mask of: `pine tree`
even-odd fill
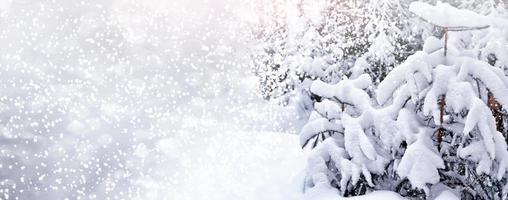
[[[253,53],[251,54],[254,73],[259,77],[261,88],[260,86],[261,93],[265,99],[278,98],[288,92],[290,87],[286,81],[288,74],[288,70],[284,63],[284,57],[287,55],[286,50],[286,40],[288,29],[286,22],[286,17],[283,11],[283,1],[272,1],[274,2],[259,5],[260,7],[258,11],[261,13],[259,17],[259,22],[253,32],[253,37],[259,44],[253,49]]]
[[[391,105],[392,109],[399,110],[397,121],[399,125],[399,130],[408,146],[397,168],[397,174],[402,178],[406,178],[411,186],[423,189],[428,196],[433,185],[440,183],[460,193],[462,199],[499,199],[506,198],[507,166],[508,156],[507,145],[502,133],[497,130],[496,121],[489,105],[495,99],[498,105],[505,106],[508,102],[508,86],[506,76],[497,68],[490,65],[464,49],[464,41],[461,35],[468,35],[462,32],[449,32],[448,50],[442,40],[432,37],[427,40],[424,46],[424,50],[409,57],[407,61],[395,68],[379,86],[377,92],[377,102],[382,105]],[[439,9],[445,8],[452,19],[454,15],[473,17],[482,17],[461,11],[444,4],[439,5],[434,8]],[[450,19],[447,27],[469,27],[469,24],[461,24]],[[417,4],[418,9],[433,8],[425,4]],[[435,18],[430,17],[428,21],[440,24]],[[475,28],[479,24],[474,24],[469,28]],[[404,190],[398,192],[404,195]],[[431,12],[421,11],[423,14]]]
[[[322,80],[331,83],[336,83],[349,73],[349,69],[353,62],[351,59],[358,56],[345,53],[346,33],[353,33],[348,27],[353,21],[355,15],[348,15],[356,10],[354,1],[325,0],[318,2],[303,0],[286,2],[284,9],[273,9],[267,14],[269,19],[274,17],[283,19],[273,20],[280,23],[266,22],[271,25],[262,25],[257,32],[263,32],[258,39],[260,43],[252,54],[254,61],[253,65],[256,73],[260,78],[261,92],[266,99],[275,99],[285,104],[292,102],[296,104],[302,116],[306,118],[313,109],[313,103],[320,100],[319,96],[312,95],[309,88],[313,81]]]
[[[413,24],[416,20],[407,10],[407,6],[404,1],[374,0],[370,0],[365,2],[362,8],[363,19],[357,26],[362,27],[357,31],[361,31],[364,35],[365,45],[363,46],[364,52],[356,58],[356,62],[352,71],[352,77],[365,73],[367,73],[374,78],[374,85],[379,84],[393,67],[403,61],[417,50],[421,48],[422,41],[421,36],[423,32],[429,30],[419,29],[415,29]]]
[[[253,52],[254,68],[260,79],[261,92],[266,99],[275,99],[285,104],[292,102],[296,104],[301,114],[305,119],[313,109],[313,104],[320,101],[320,97],[311,93],[309,86],[316,80],[321,80],[327,83],[334,84],[339,82],[346,77],[355,78],[366,72],[374,78],[374,85],[378,84],[395,65],[399,63],[421,46],[421,39],[422,30],[413,28],[410,24],[414,17],[408,14],[406,7],[407,2],[399,3],[390,1],[326,0],[318,1],[297,0],[286,2],[284,9],[272,9],[276,14],[267,14],[269,18],[276,16],[271,26],[261,26],[260,44]]]
[[[393,155],[397,154],[396,149],[398,142],[394,141],[393,133],[396,125],[394,120],[385,111],[374,108],[371,100],[370,89],[372,85],[370,77],[365,74],[355,79],[350,80],[346,79],[336,84],[330,84],[317,80],[311,85],[311,92],[323,98],[322,102],[317,102],[308,123],[304,126],[300,135],[300,140],[303,147],[309,146],[313,148],[307,168],[306,188],[313,190],[319,190],[325,188],[335,188],[344,196],[354,196],[361,195],[374,190],[385,189],[391,189],[394,176],[392,169],[387,172],[386,168],[392,166]]]
[[[478,20],[465,20],[473,24],[456,24],[453,18],[455,14],[468,17],[486,17],[456,9],[446,4],[439,3],[435,8],[426,4],[414,4],[420,9],[443,9],[450,11],[446,25],[431,18],[425,21],[441,26],[442,38],[429,37],[422,46],[423,50],[409,57],[391,71],[375,90],[376,84],[371,81],[368,70],[359,71],[359,75],[355,75],[341,80],[336,84],[317,79],[309,85],[311,95],[319,97],[320,101],[315,101],[309,121],[302,129],[300,136],[302,147],[310,146],[312,150],[307,167],[307,174],[305,184],[306,191],[334,188],[343,196],[354,196],[377,190],[390,190],[411,198],[425,199],[443,190],[452,190],[461,195],[461,199],[502,199],[507,197],[508,191],[507,181],[508,159],[507,145],[498,121],[497,115],[508,102],[508,81],[502,69],[502,58],[493,63],[484,56],[488,51],[496,57],[503,57],[503,47],[491,48],[493,41],[505,41],[504,35],[498,33],[497,38],[476,36],[467,30],[486,29]],[[366,62],[366,70],[374,64]],[[475,38],[483,38],[477,43]]]

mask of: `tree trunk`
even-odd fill
[[[504,132],[503,121],[503,116],[501,110],[502,110],[502,106],[501,105],[496,99],[491,92],[488,92],[488,105],[495,119],[496,123],[496,130],[502,133]]]
[[[445,132],[445,130],[443,126],[445,110],[445,105],[446,105],[445,101],[445,97],[444,95],[439,99],[438,103],[440,111],[440,128],[438,129],[437,138],[438,146],[438,150],[442,149],[441,148],[441,143],[443,139]]]
[[[444,32],[445,30],[444,35],[445,39],[444,50],[444,56],[447,56],[447,51],[448,35],[448,27],[445,27]]]

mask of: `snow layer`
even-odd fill
[[[418,140],[409,146],[400,162],[398,167],[397,172],[403,178],[407,177],[411,182],[411,184],[415,187],[424,189],[428,195],[430,190],[427,186],[427,184],[435,184],[439,182],[440,178],[438,171],[438,169],[442,169],[445,167],[442,159],[437,153],[437,149],[431,146],[431,142],[425,129],[421,129],[418,136]]]
[[[438,195],[434,200],[459,200],[460,198],[451,192],[449,191],[444,191]]]
[[[466,10],[458,9],[446,3],[438,1],[435,6],[422,2],[415,2],[411,3],[409,9],[418,16],[433,24],[443,27],[483,27],[489,25],[489,19],[470,10]]]

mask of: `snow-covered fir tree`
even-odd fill
[[[418,20],[407,11],[408,2],[404,1],[374,0],[368,0],[362,7],[363,20],[356,26],[361,27],[357,30],[363,33],[364,37],[355,40],[365,40],[363,47],[364,53],[356,56],[354,67],[352,70],[352,78],[364,73],[368,73],[373,79],[375,85],[379,84],[393,67],[406,59],[409,55],[413,54],[416,50],[421,49],[422,39],[422,35],[428,34],[429,31],[427,27],[417,26],[413,26]]]
[[[323,98],[322,102],[317,102],[308,122],[303,128],[300,135],[300,142],[303,147],[309,146],[314,148],[308,162],[305,186],[310,191],[318,191],[324,188],[336,188],[341,196],[354,196],[364,194],[370,191],[382,189],[388,190],[394,187],[391,183],[395,175],[392,170],[385,170],[393,165],[392,158],[396,153],[396,144],[393,140],[396,126],[395,122],[385,110],[376,109],[373,105],[371,99],[371,90],[372,82],[368,74],[364,74],[355,79],[345,79],[336,84],[328,84],[319,80],[314,82],[311,87],[311,92]]]
[[[506,177],[508,153],[506,143],[502,133],[497,130],[495,115],[491,109],[492,101],[501,106],[508,104],[508,87],[506,77],[499,68],[494,67],[466,49],[468,42],[461,36],[470,34],[462,31],[478,29],[489,26],[485,17],[468,11],[460,10],[443,3],[432,6],[422,3],[413,3],[411,9],[426,20],[449,30],[443,39],[432,37],[428,38],[422,51],[410,57],[402,64],[394,69],[379,86],[377,92],[377,100],[380,105],[390,105],[395,110],[400,110],[397,116],[397,122],[402,142],[407,148],[396,169],[400,178],[407,179],[411,186],[423,190],[427,196],[432,195],[431,191],[446,188],[455,192],[463,199],[503,199],[507,196]],[[406,195],[402,189],[399,193]],[[450,32],[456,30],[461,32]]]
[[[401,139],[407,148],[397,168],[398,175],[409,180],[412,186],[422,189],[429,195],[430,189],[427,184],[431,185],[441,183],[462,193],[462,197],[490,199],[501,196],[506,179],[505,174],[505,163],[508,155],[506,143],[501,133],[496,130],[496,123],[488,105],[488,93],[491,92],[504,106],[507,102],[506,96],[508,91],[504,77],[500,71],[484,62],[455,54],[449,54],[447,58],[443,58],[443,49],[432,53],[422,51],[412,56],[403,64],[399,66],[390,73],[385,81],[379,85],[377,99],[381,105],[389,101],[393,101],[391,105],[400,110],[397,117],[398,126]]]
[[[309,89],[313,81],[320,80],[332,84],[337,83],[346,77],[355,78],[366,72],[374,79],[373,84],[377,85],[395,65],[420,48],[422,31],[408,25],[416,19],[407,12],[408,1],[395,2],[391,1],[327,0],[313,1],[303,0],[283,1],[276,1],[272,3],[277,9],[270,7],[264,10],[269,10],[267,18],[277,18],[272,21],[261,20],[260,30],[255,31],[260,44],[251,52],[254,59],[253,67],[260,78],[261,92],[266,99],[276,99],[284,103],[295,102],[305,119],[313,109],[313,104],[320,101],[320,97],[312,94]]]
[[[457,9],[445,3],[439,3],[435,6],[423,3],[413,3],[410,9],[427,23],[442,31],[440,37],[428,37],[420,50],[393,69],[377,88],[365,70],[357,71],[359,75],[343,79],[337,83],[315,80],[310,87],[310,92],[321,100],[314,102],[314,110],[300,134],[301,144],[312,148],[307,167],[305,182],[306,193],[312,194],[325,189],[335,191],[341,196],[355,196],[375,190],[391,190],[410,198],[434,198],[444,191],[450,191],[463,199],[505,199],[508,195],[507,175],[508,165],[508,154],[506,140],[506,130],[497,117],[505,113],[503,109],[508,102],[508,80],[504,72],[506,68],[507,31],[502,7],[493,7],[495,11],[486,17],[470,11]],[[373,64],[365,62],[365,67]]]
[[[276,98],[281,96],[288,92],[289,86],[286,81],[288,73],[288,69],[284,64],[284,58],[286,55],[286,39],[287,31],[286,17],[283,11],[284,6],[283,1],[274,1],[271,3],[265,3],[259,4],[258,12],[261,13],[258,20],[259,22],[256,26],[253,36],[259,41],[259,45],[254,47],[251,61],[254,68],[254,73],[259,77],[261,93],[265,99]]]

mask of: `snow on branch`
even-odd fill
[[[424,20],[436,26],[447,27],[451,31],[461,31],[487,28],[490,26],[486,17],[469,10],[464,10],[456,8],[446,3],[439,2],[434,6],[421,2],[414,2],[410,4],[409,10]]]

